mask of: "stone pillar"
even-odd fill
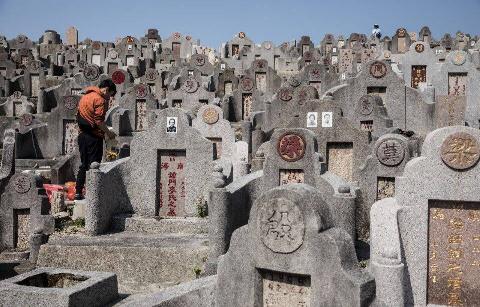
[[[10,95],[10,81],[9,79],[5,79],[5,97],[9,97]]]
[[[251,145],[252,151],[251,149],[252,156],[256,156],[255,155],[258,149],[264,142],[265,138],[265,134],[262,130],[258,129],[259,130],[253,130],[252,133],[252,138]]]
[[[36,264],[38,257],[41,245],[47,243],[48,239],[48,235],[41,233],[34,232],[31,236],[30,239],[30,253],[29,260],[32,264]]]
[[[61,54],[57,57],[58,61],[57,65],[59,66],[63,66],[64,64],[64,54]]]
[[[39,114],[43,113],[44,111],[44,103],[45,89],[42,87],[41,86],[37,101],[37,106],[36,113]]]
[[[383,257],[371,262],[371,268],[372,272],[375,277],[375,281],[377,285],[383,285],[380,287],[376,287],[376,301],[387,306],[405,306],[404,291],[403,287],[404,283],[404,265],[398,259],[394,258]]]
[[[212,177],[214,188],[210,191],[208,203],[209,209],[209,241],[210,249],[208,259],[205,268],[205,275],[211,275],[216,274],[218,257],[226,253],[228,245],[227,238],[229,230],[228,209],[230,202],[230,193],[225,188],[225,177],[222,172],[223,170],[221,166],[215,165]]]

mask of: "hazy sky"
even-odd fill
[[[203,44],[216,48],[242,30],[258,44],[268,39],[278,43],[300,38],[302,34],[309,35],[316,45],[326,33],[349,35],[351,32],[370,33],[373,23],[380,24],[383,34],[391,36],[396,29],[402,26],[411,31],[419,31],[424,24],[429,26],[435,38],[439,39],[446,31],[453,34],[458,30],[473,34],[480,34],[480,0],[358,0],[316,1],[297,0],[293,1],[277,0],[225,0],[219,1],[203,0],[84,0],[80,1],[62,0],[0,0],[0,33],[10,39],[21,33],[36,41],[46,29],[56,30],[63,38],[66,28],[73,25],[79,30],[79,39],[90,38],[95,40],[112,41],[117,37],[129,35],[138,37],[143,36],[148,28],[158,28],[161,38],[165,38],[175,31],[200,39]]]

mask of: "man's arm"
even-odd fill
[[[105,133],[105,134],[108,138],[112,139],[116,137],[116,134],[108,129],[108,128],[104,121],[105,120],[104,107],[105,103],[103,99],[99,99],[99,100],[94,102],[95,104],[95,111],[94,109],[95,114],[94,118],[96,126]]]

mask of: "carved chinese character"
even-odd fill
[[[286,133],[280,138],[277,145],[277,149],[278,153],[283,160],[290,162],[296,161],[300,159],[304,156],[306,144],[302,136],[297,134]]]
[[[404,160],[405,150],[402,144],[398,140],[394,139],[386,139],[380,143],[377,147],[376,152],[377,157],[381,163],[387,166],[395,166],[399,164]]]
[[[467,169],[475,165],[478,161],[480,157],[479,148],[477,140],[471,135],[467,133],[461,132],[457,132],[447,137],[443,143],[441,149],[441,157],[444,163],[450,167],[454,169],[460,170]]]

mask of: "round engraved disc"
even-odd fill
[[[452,63],[455,65],[459,66],[464,64],[466,60],[466,56],[465,52],[461,51],[455,51],[452,57]]]
[[[183,85],[183,89],[188,93],[194,93],[198,89],[198,85],[197,81],[193,78],[186,79]]]
[[[310,70],[310,79],[314,80],[318,80],[321,79],[321,69],[319,68],[314,68]]]
[[[301,83],[296,76],[291,76],[288,80],[289,85],[291,85],[293,87],[298,87]]]
[[[373,77],[377,78],[381,78],[385,76],[387,72],[387,68],[384,62],[376,61],[372,63],[370,67],[370,73]]]
[[[99,50],[101,47],[101,43],[97,41],[96,41],[92,43],[92,48],[96,50]]]
[[[73,110],[77,108],[78,103],[78,99],[76,96],[70,95],[69,96],[65,96],[63,97],[63,101],[65,108],[69,110]]]
[[[447,137],[443,143],[441,149],[441,157],[444,163],[450,167],[454,169],[460,170],[464,170],[476,165],[480,157],[480,152],[479,145],[476,139],[471,135],[467,133],[463,132],[457,132]]]
[[[279,140],[277,146],[277,151],[282,159],[288,162],[292,162],[296,161],[300,159],[304,156],[305,152],[306,144],[304,138],[300,135],[293,133],[285,133]]]
[[[112,59],[116,59],[118,56],[118,52],[116,50],[112,49],[108,52],[108,57]]]
[[[153,81],[156,80],[159,75],[157,70],[153,68],[150,68],[146,70],[145,75],[145,79],[149,81]]]
[[[145,98],[147,96],[148,92],[147,87],[143,84],[139,84],[138,86],[137,84],[135,91],[137,99],[138,98]]]
[[[246,35],[245,32],[239,32],[238,35],[238,37],[243,39],[243,37],[244,39]]]
[[[33,118],[32,114],[28,113],[24,113],[20,118],[20,124],[23,126],[30,126],[33,122]]]
[[[251,91],[253,88],[254,84],[252,79],[248,77],[243,77],[241,80],[241,85],[243,90],[246,91]]]
[[[13,179],[13,183],[15,191],[20,194],[22,194],[26,193],[30,190],[31,186],[31,181],[29,177],[23,174],[20,174]]]
[[[360,113],[363,115],[369,115],[373,112],[374,108],[374,98],[368,95],[365,95],[360,98]]]
[[[279,90],[278,95],[279,99],[286,102],[291,100],[293,96],[293,95],[292,91],[288,88],[283,88]]]
[[[22,95],[22,92],[18,91],[16,91],[13,93],[13,97],[16,99],[20,99]]]
[[[257,221],[259,228],[262,241],[265,246],[274,252],[279,253],[291,253],[297,250],[303,243],[305,231],[305,225],[303,216],[299,208],[290,200],[283,198],[277,198],[271,200],[259,208],[259,216]]]
[[[100,74],[100,71],[97,65],[88,65],[86,66],[85,67],[83,73],[86,80],[92,81],[97,80]]]
[[[424,45],[420,43],[419,43],[415,45],[415,51],[418,53],[422,53],[424,50]]]
[[[196,56],[194,62],[196,66],[204,66],[205,64],[205,58],[201,56],[197,56],[197,58]]]
[[[214,108],[210,107],[204,110],[202,117],[203,117],[203,121],[207,124],[214,124],[219,121],[219,116],[218,112]]]
[[[117,70],[112,73],[112,81],[116,84],[122,84],[125,80],[125,75],[122,71],[118,70]]]
[[[376,155],[379,161],[383,164],[387,166],[395,166],[400,164],[403,160],[405,156],[405,149],[402,143],[396,139],[385,139],[377,146],[376,151]]]

